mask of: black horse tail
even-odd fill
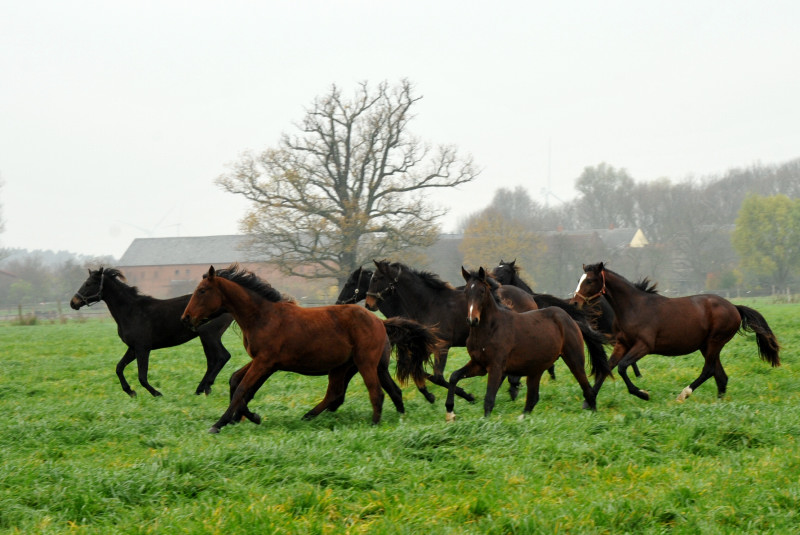
[[[441,342],[432,329],[410,319],[398,317],[394,317],[384,320],[384,325],[391,345],[396,348],[396,375],[401,384],[406,384],[410,376],[418,384],[426,379],[425,365],[432,366],[432,355]]]
[[[780,348],[779,342],[769,326],[765,318],[757,311],[751,308],[744,306],[736,306],[742,318],[741,325],[739,333],[743,334],[749,332],[755,333],[759,352],[761,359],[769,363],[774,367],[780,366],[779,352]]]
[[[592,328],[584,322],[577,323],[589,352],[590,368],[590,375],[598,376],[599,375],[604,378],[613,375],[610,368],[608,358],[605,352],[604,346],[607,342],[606,335]]]

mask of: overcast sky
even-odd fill
[[[475,183],[432,199],[449,210],[443,230],[453,230],[461,218],[487,205],[496,188],[524,186],[541,202],[549,183],[552,203],[574,197],[574,182],[584,168],[604,162],[627,170],[637,182],[666,176],[674,181],[723,173],[731,168],[784,162],[800,156],[800,1],[557,1],[553,2],[385,1],[75,1],[0,0],[0,204],[5,225],[0,247],[64,250],[82,254],[121,256],[134,238],[238,233],[246,201],[222,190],[213,182],[242,151],[276,146],[281,132],[291,132],[313,100],[337,84],[348,96],[360,82],[411,80],[422,97],[409,130],[432,144],[454,144],[484,170]]]

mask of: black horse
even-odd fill
[[[207,369],[195,392],[209,394],[216,377],[230,358],[230,354],[222,344],[221,337],[233,320],[231,314],[223,313],[194,332],[181,322],[181,316],[192,295],[186,295],[170,299],[157,299],[140,293],[136,287],[128,286],[123,275],[117,268],[89,270],[89,276],[71,300],[70,306],[76,310],[103,300],[117,324],[119,337],[129,347],[115,368],[123,390],[132,397],[136,395],[124,376],[124,368],[135,359],[137,363],[139,383],[154,396],[162,396],[160,392],[150,385],[147,378],[150,352],[156,349],[177,346],[199,336],[206,356]]]
[[[366,269],[359,267],[351,273],[342,288],[336,301],[336,304],[354,304],[366,298],[366,295],[373,272],[372,270]]]

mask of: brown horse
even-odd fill
[[[530,413],[538,401],[541,375],[561,356],[583,390],[586,407],[594,410],[596,395],[585,374],[584,338],[576,322],[562,308],[552,307],[518,313],[498,305],[492,295],[486,272],[482,266],[477,272],[468,272],[462,266],[462,275],[466,281],[467,319],[470,331],[466,346],[471,360],[451,375],[446,407],[448,422],[454,419],[454,390],[459,379],[488,374],[487,389],[484,401],[484,416],[488,417],[493,409],[497,391],[505,374],[527,376],[527,397],[522,417]],[[609,371],[601,334],[591,330],[586,342],[589,348],[592,373],[604,378]]]
[[[396,319],[383,321],[362,307],[355,305],[341,305],[307,308],[281,301],[280,293],[255,275],[235,265],[218,272],[212,266],[196,288],[182,316],[183,321],[195,328],[221,309],[231,313],[241,329],[245,348],[253,360],[233,374],[230,380],[230,403],[228,409],[209,431],[216,434],[222,427],[241,416],[260,424],[261,418],[248,410],[247,405],[261,385],[276,371],[289,371],[306,375],[328,375],[329,383],[325,398],[304,416],[309,420],[325,410],[335,411],[343,402],[347,383],[357,370],[365,382],[373,409],[372,420],[374,425],[380,421],[384,396],[382,388],[388,393],[400,413],[404,412],[400,390],[391,378],[388,370],[391,345],[397,346],[397,376],[403,382],[411,375],[417,381],[425,380],[424,364],[429,362],[437,340],[430,330],[410,320]]]
[[[705,363],[700,376],[682,391],[677,400],[683,401],[706,380],[714,376],[720,398],[725,394],[728,379],[720,360],[720,351],[737,332],[749,331],[755,333],[760,357],[774,366],[779,366],[779,343],[763,316],[752,308],[734,305],[722,297],[710,294],[671,298],[641,289],[618,274],[606,268],[602,262],[585,266],[576,294],[589,301],[596,295],[604,295],[615,312],[615,345],[609,363],[612,369],[616,366],[630,393],[644,400],[649,400],[649,393],[635,386],[627,375],[627,367],[649,353],[670,356],[686,355],[698,350],[702,353]],[[600,391],[602,376],[595,385],[595,392]]]

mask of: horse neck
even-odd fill
[[[533,293],[532,289],[521,279],[515,270],[512,277],[512,285],[520,288],[524,290],[529,293]]]
[[[605,271],[604,279],[605,289],[604,296],[616,315],[623,317],[626,310],[629,310],[636,300],[643,296],[647,296],[646,292],[638,289],[635,285],[613,272]]]
[[[101,298],[105,303],[110,313],[117,323],[125,319],[137,306],[141,301],[145,300],[154,299],[148,296],[140,295],[131,287],[114,277],[105,277],[103,283],[103,289]]]
[[[252,322],[263,326],[263,320],[259,321],[259,312],[266,307],[269,308],[275,303],[262,297],[238,284],[219,277],[217,284],[222,296],[222,308],[230,312],[240,327],[244,330],[248,330]]]
[[[431,310],[435,304],[436,296],[439,292],[427,286],[421,279],[414,275],[405,272],[398,280],[396,284],[396,288],[392,296],[391,302],[387,302],[387,306],[396,311],[400,311],[400,315],[414,319],[422,317]]]

